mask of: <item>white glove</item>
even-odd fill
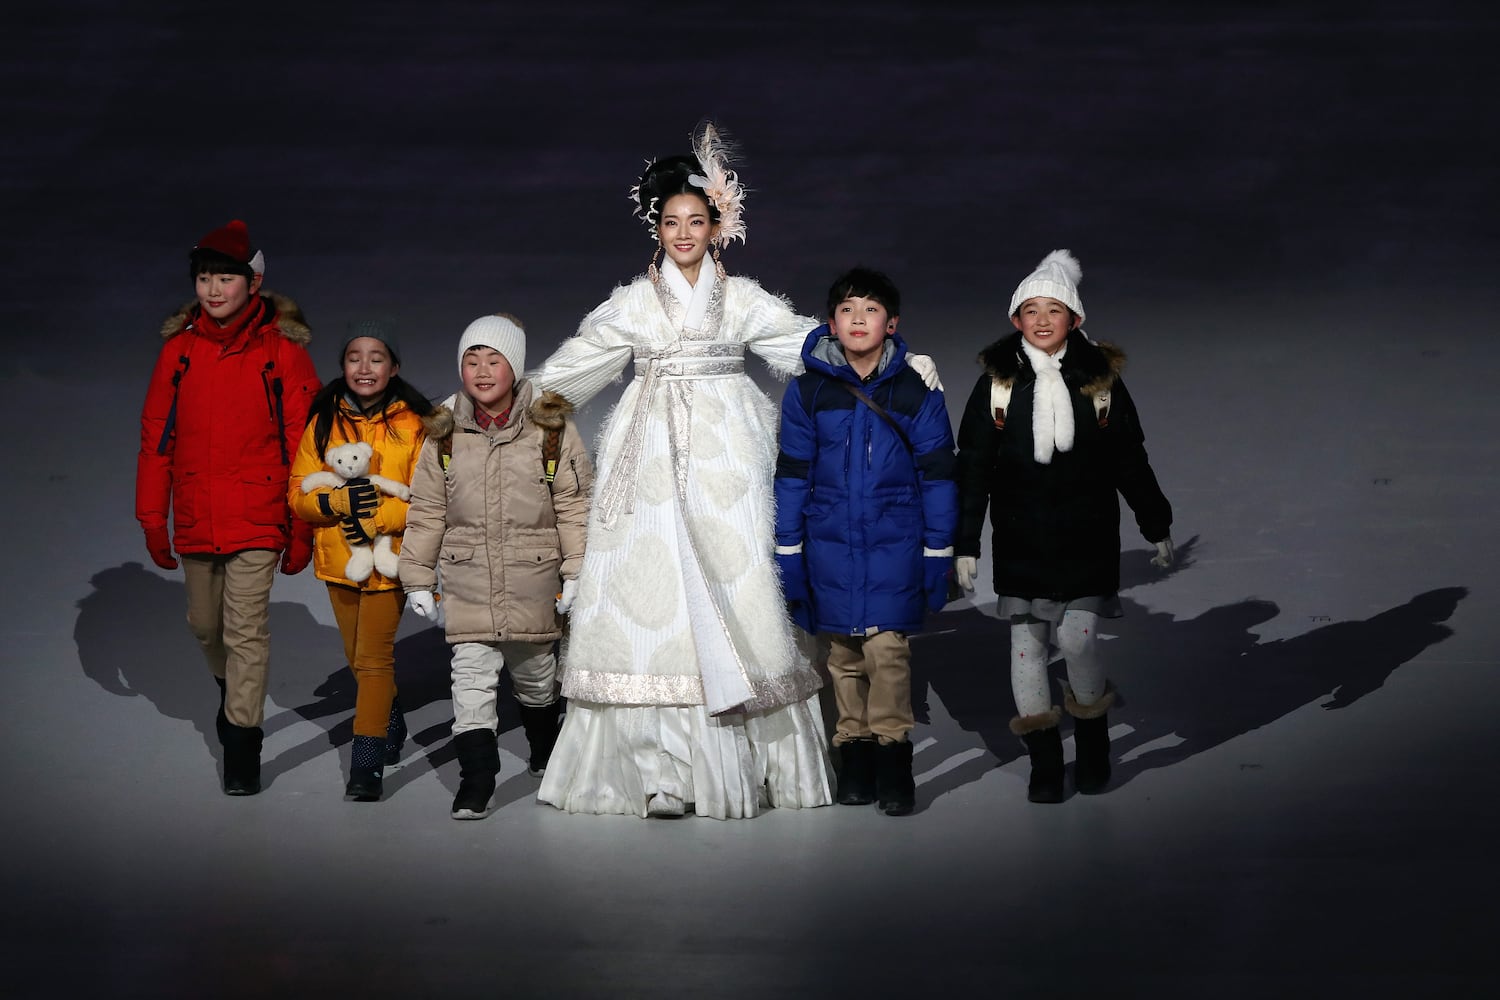
[[[1173,543],[1170,536],[1155,543],[1157,554],[1150,559],[1151,564],[1164,569],[1172,565],[1175,555]]]
[[[437,602],[432,591],[412,591],[407,594],[407,608],[422,618],[431,621],[436,621],[437,615]]]
[[[577,579],[563,580],[562,590],[556,600],[556,610],[558,615],[567,616],[576,598],[578,587]]]
[[[936,366],[931,357],[926,355],[908,355],[906,359],[907,365],[921,377],[929,390],[943,391],[943,386],[938,374]]]
[[[977,558],[969,556],[960,556],[955,558],[955,573],[958,584],[966,593],[973,593],[975,589],[975,577],[977,573]]]

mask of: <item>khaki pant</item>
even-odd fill
[[[868,636],[830,635],[828,663],[839,716],[833,743],[837,746],[854,739],[876,737],[883,743],[904,742],[914,725],[911,703],[910,667],[910,646],[904,632],[884,631]]]
[[[254,549],[224,555],[208,554],[186,554],[181,556],[187,600],[187,621],[206,658],[214,676],[226,680],[225,715],[229,722],[240,727],[259,727],[263,720],[269,661],[269,602],[280,554],[272,550]]]
[[[498,642],[491,643],[461,642],[454,645],[451,666],[454,720],[452,732],[456,735],[467,730],[486,729],[494,733],[498,728],[496,696],[501,668],[509,667],[514,695],[520,704],[531,707],[544,707],[557,701],[556,660],[552,643]]]
[[[332,609],[344,644],[346,659],[356,679],[357,689],[353,733],[357,736],[386,737],[392,704],[396,694],[394,663],[394,642],[405,600],[404,592],[399,589],[367,592],[347,585],[328,583],[328,590]]]

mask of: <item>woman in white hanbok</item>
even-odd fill
[[[811,660],[813,641],[790,624],[773,557],[773,493],[778,410],[743,371],[747,348],[782,379],[800,373],[802,341],[818,320],[796,315],[788,303],[747,278],[725,276],[717,249],[745,233],[740,211],[743,193],[715,130],[707,124],[694,142],[695,153],[651,162],[633,193],[660,246],[647,274],[619,288],[583,320],[578,331],[529,377],[580,407],[632,365],[634,375],[598,438],[597,474],[586,547],[562,661],[566,718],[540,787],[539,800],[571,812],[752,818],[766,807],[812,807],[831,803],[831,773],[817,691],[822,682]]]

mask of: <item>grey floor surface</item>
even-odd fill
[[[49,4],[18,16],[1,69],[0,384],[9,400],[9,561],[0,608],[1,983],[6,996],[1043,996],[1488,995],[1495,986],[1496,705],[1500,705],[1496,410],[1495,165],[1483,148],[1500,23],[1470,5],[1131,5],[796,5],[698,10],[589,4],[530,7],[444,2],[422,5]],[[888,269],[907,295],[901,330],[939,361],[955,418],[1017,282],[1053,246],[1079,254],[1091,335],[1123,345],[1157,474],[1176,508],[1180,566],[1160,574],[1125,516],[1123,616],[1105,646],[1125,704],[1111,716],[1119,776],[1108,795],[1029,806],[992,593],[954,604],[915,640],[919,812],[900,821],[846,806],[728,822],[569,816],[535,803],[516,717],[503,718],[501,810],[480,824],[446,818],[456,783],[442,641],[407,621],[397,667],[416,736],[379,805],[342,801],[353,697],[323,589],[309,574],[276,583],[263,794],[239,800],[219,794],[213,687],[184,625],[181,578],[150,567],[131,514],[137,414],[161,319],[188,295],[184,251],[199,234],[239,215],[267,251],[268,281],[307,309],[325,377],[347,321],[378,313],[401,323],[409,378],[435,396],[453,389],[452,345],[470,318],[502,308],[523,316],[540,359],[609,288],[643,269],[651,249],[624,196],[644,157],[676,150],[701,116],[713,115],[744,143],[750,242],[726,260],[814,312],[832,275],[857,260]],[[597,427],[617,388],[582,413],[586,433]]]

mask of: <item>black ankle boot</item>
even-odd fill
[[[878,806],[887,815],[896,816],[907,815],[913,811],[915,803],[915,790],[912,768],[913,747],[908,739],[898,742],[878,744],[876,748],[876,781]]]
[[[259,727],[242,727],[226,722],[222,736],[224,755],[223,790],[225,794],[233,796],[255,795],[261,790],[260,775],[260,757],[263,740],[263,730]]]
[[[1025,733],[1021,736],[1030,756],[1031,770],[1028,786],[1028,800],[1034,803],[1061,803],[1064,797],[1064,764],[1060,730],[1055,723],[1049,727]]]
[[[387,741],[382,737],[355,735],[352,742],[350,777],[345,790],[345,795],[358,802],[368,802],[379,801],[383,793],[383,762]]]
[[[1112,686],[1108,686],[1104,695],[1091,705],[1082,706],[1077,703],[1070,688],[1065,688],[1065,708],[1075,719],[1074,737],[1075,744],[1074,786],[1080,794],[1097,794],[1105,790],[1111,778],[1107,710],[1114,704],[1116,696]]]
[[[398,765],[408,732],[408,728],[398,698],[393,698],[388,724],[383,762],[387,766]]]
[[[848,805],[866,805],[876,801],[876,741],[869,738],[861,738],[842,743],[837,748],[840,760],[836,797],[837,803]]]
[[[490,812],[489,804],[496,785],[496,778],[500,769],[496,734],[487,729],[461,731],[453,740],[460,767],[460,785],[453,802],[451,817],[457,820],[475,820],[485,818]]]
[[[229,724],[225,712],[225,704],[227,691],[226,678],[214,677],[220,692],[219,704],[215,720],[216,735],[222,748],[226,743],[226,732]]]
[[[536,707],[519,704],[520,716],[530,749],[528,772],[533,777],[542,777],[559,734],[559,716],[561,705],[560,699],[547,706]]]

